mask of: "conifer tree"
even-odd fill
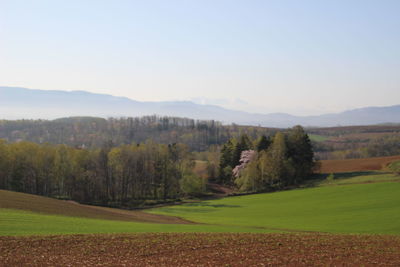
[[[292,179],[289,183],[296,184],[304,180],[312,174],[313,168],[315,164],[314,157],[313,149],[309,138],[307,134],[301,126],[295,126],[289,131],[288,138],[288,156],[291,160],[295,171],[294,172]]]
[[[260,151],[268,149],[269,145],[270,147],[271,142],[270,138],[265,136],[266,135],[262,135],[257,142],[256,147],[257,151],[260,152]]]

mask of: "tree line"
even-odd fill
[[[324,136],[326,140],[313,143],[314,150],[317,158],[321,160],[330,159],[341,159],[362,158],[386,156],[400,155],[400,125],[392,124],[386,125],[354,126],[337,127],[321,128],[307,129],[307,133]]]
[[[144,202],[164,202],[177,199],[186,195],[201,194],[205,189],[205,181],[194,174],[192,170],[194,162],[187,146],[183,144],[159,144],[149,141],[145,143],[113,147],[110,142],[97,149],[81,149],[63,145],[37,144],[29,142],[8,143],[0,140],[0,188],[34,194],[74,200],[85,203],[115,206],[136,206]]]
[[[328,141],[322,142],[314,142],[313,146],[316,152],[318,159],[324,160],[325,159],[343,159],[366,158],[373,157],[392,156],[400,154],[400,135],[397,133],[392,133],[376,138],[367,140],[363,139],[359,141],[357,140],[351,140],[340,142],[332,142]]]
[[[182,143],[187,145],[191,151],[206,151],[210,145],[219,145],[234,137],[238,137],[242,134],[246,134],[253,138],[263,134],[268,135],[275,132],[277,129],[251,126],[223,125],[219,122],[211,120],[196,120],[185,118],[155,116],[151,116],[120,118],[111,118],[107,119],[91,117],[79,117],[65,118],[53,120],[18,120],[14,121],[6,120],[0,120],[0,138],[4,139],[10,142],[27,141],[38,143],[64,144],[75,147],[98,148],[110,140],[116,145],[120,145],[145,142],[149,138],[160,144]]]
[[[241,135],[247,135],[252,141],[263,135],[272,136],[281,129],[252,126],[224,125],[219,122],[211,120],[196,120],[185,118],[153,116],[118,118],[75,117],[52,120],[0,120],[0,138],[10,142],[28,141],[38,143],[64,144],[70,146],[79,148],[98,148],[110,140],[116,146],[137,143],[142,143],[149,139],[161,144],[181,143],[187,145],[191,151],[208,151],[211,146],[221,146],[230,140],[239,139]],[[308,133],[330,137],[325,141],[313,142],[315,157],[319,159],[336,159],[357,158],[392,155],[400,155],[399,141],[400,125],[376,125],[374,126],[355,126],[307,129]],[[332,142],[331,138],[340,138]],[[374,137],[375,133],[379,138]]]

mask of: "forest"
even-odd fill
[[[75,147],[97,148],[110,141],[116,146],[125,144],[140,143],[144,142],[149,139],[161,144],[182,143],[187,145],[191,151],[204,151],[208,149],[210,145],[217,145],[222,144],[231,138],[246,134],[252,138],[262,135],[273,135],[278,129],[252,126],[224,125],[218,121],[196,120],[186,118],[170,117],[162,117],[154,115],[152,116],[121,118],[110,118],[106,119],[93,117],[75,117],[52,120],[0,120],[0,138],[10,142],[27,141],[38,143],[42,143],[63,144]]]
[[[89,117],[66,118],[51,121],[39,120],[0,121],[0,185],[0,189],[5,189],[77,201],[83,203],[123,207],[134,207],[181,200],[182,198],[203,196],[207,193],[206,186],[209,181],[234,188],[241,192],[261,192],[274,191],[297,186],[312,175],[318,166],[318,157],[361,157],[399,154],[400,149],[399,144],[398,126],[345,127],[318,129],[303,129],[300,125],[289,129],[278,129],[248,126],[226,125],[213,121],[198,121],[184,118],[147,116],[139,118],[113,118],[105,119]],[[310,140],[309,132],[320,140]]]
[[[144,204],[154,204],[162,202],[175,201],[188,196],[200,196],[205,193],[205,187],[208,179],[214,180],[218,183],[231,186],[235,185],[242,191],[250,192],[276,190],[299,183],[311,174],[314,164],[312,147],[308,136],[301,127],[297,125],[287,133],[278,132],[272,137],[263,135],[254,139],[245,134],[237,138],[231,138],[224,144],[220,152],[214,146],[204,153],[214,156],[207,161],[207,177],[200,177],[194,170],[196,153],[191,152],[189,146],[181,143],[159,144],[149,139],[146,142],[115,146],[111,140],[98,148],[73,147],[63,144],[40,144],[24,141],[11,143],[4,141],[0,141],[0,189],[4,189],[65,199],[69,199],[85,203],[112,206],[134,207]],[[254,158],[247,166],[243,165],[243,158],[248,153],[254,154]],[[244,170],[235,172],[235,168]]]
[[[7,144],[3,140],[0,144],[0,188],[5,189],[65,199],[70,199],[84,203],[97,204],[112,206],[134,206],[148,200],[159,200],[163,202],[176,199],[192,192],[201,192],[204,187],[204,181],[192,174],[193,161],[186,145],[180,144],[163,145],[152,142],[114,147],[107,145],[99,149],[89,149],[75,148],[64,145],[36,144],[29,142],[22,142]]]
[[[191,152],[202,152],[209,151],[211,146],[217,146],[217,150],[229,140],[233,138],[237,139],[242,135],[246,134],[252,140],[264,135],[271,138],[278,131],[287,132],[287,129],[268,128],[264,127],[235,125],[225,125],[217,121],[199,120],[174,117],[163,117],[153,116],[118,118],[74,117],[51,120],[0,120],[0,138],[10,142],[28,141],[40,144],[48,143],[55,144],[63,144],[78,148],[99,148],[110,141],[115,146],[142,143],[150,139],[157,143],[162,144],[182,143],[187,145]],[[397,155],[400,154],[400,125],[373,125],[369,126],[356,126],[317,128],[304,128],[310,136],[316,159],[342,159]]]

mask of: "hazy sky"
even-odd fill
[[[376,106],[400,104],[400,1],[372,0],[295,0],[291,1],[219,0],[161,0],[121,1],[58,0],[40,1],[0,0],[0,86],[16,86],[40,89],[83,90],[129,97],[138,100],[154,101],[165,100],[192,100],[202,103],[220,104],[227,107],[259,112],[287,112],[298,114],[322,113],[372,105]]]

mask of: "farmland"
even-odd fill
[[[311,182],[315,186],[326,186],[339,185],[362,184],[376,183],[385,182],[400,182],[400,176],[390,173],[379,171],[374,171],[376,172],[370,171],[372,172],[360,172],[338,173],[334,173],[334,180],[330,181],[326,179],[327,175],[322,175],[318,176],[323,178],[321,179],[317,179]]]
[[[39,197],[35,200],[28,195],[22,194],[30,200],[31,204],[25,203],[25,209],[16,201],[2,201],[0,212],[0,235],[99,233],[150,232],[308,232],[384,234],[400,234],[400,207],[396,204],[400,202],[400,183],[392,180],[397,178],[384,173],[369,176],[362,175],[339,179],[335,179],[333,185],[322,181],[319,187],[292,190],[280,192],[249,195],[202,201],[153,209],[144,213],[137,211],[122,211],[111,209],[100,209],[63,201]],[[18,194],[0,190],[0,195],[4,199],[10,199]],[[55,201],[61,204],[59,211],[52,210],[49,203]],[[87,216],[80,215],[84,210],[88,212]],[[365,183],[364,179],[369,179],[374,183]],[[349,185],[339,185],[345,182],[350,180]]]
[[[321,135],[313,134],[309,134],[310,141],[311,140],[317,142],[323,142],[329,139],[329,137]]]
[[[61,234],[81,234],[104,233],[127,233],[150,232],[274,232],[274,230],[260,229],[256,229],[244,227],[197,224],[193,222],[172,216],[166,216],[150,214],[140,211],[131,211],[83,205],[66,201],[57,200],[33,195],[0,190],[0,235],[38,235]]]
[[[307,131],[311,140],[313,141],[317,159],[330,159],[328,160],[339,159],[364,158],[373,157],[391,156],[400,154],[399,146],[400,134],[400,125],[372,125],[368,126],[357,126],[335,127],[308,129]]]
[[[356,266],[399,266],[400,238],[395,236],[300,234],[209,234],[192,233],[194,234],[149,234],[127,235],[84,235],[40,237],[0,237],[0,262],[7,266],[75,266],[79,265],[90,266],[236,266],[263,266],[267,265],[284,266],[345,266],[350,264]]]
[[[336,173],[334,181],[316,180],[313,187],[277,192],[223,198],[163,207],[145,211],[131,211],[97,207],[26,194],[0,190],[0,262],[7,266],[68,266],[75,265],[98,266],[225,266],[288,265],[304,266],[317,265],[398,266],[400,262],[400,207],[400,184],[398,176],[380,171]]]
[[[223,226],[219,225],[191,224],[175,224],[153,223],[131,222],[111,220],[93,219],[78,217],[42,214],[18,210],[0,209],[0,236],[37,235],[96,234],[127,233],[146,233],[150,232],[157,233],[164,233],[173,232],[177,233],[184,232],[250,232],[267,233],[276,231],[265,229],[256,229],[248,227]]]
[[[263,0],[249,1],[126,1],[26,1],[0,0],[0,267],[61,266],[161,267],[372,266],[400,266],[400,1],[295,1]]]
[[[357,184],[338,186],[327,186],[294,190],[272,193],[241,196],[161,208],[152,210],[153,213],[180,217],[193,221],[210,224],[248,227],[286,231],[304,232],[355,233],[400,234],[400,208],[398,204],[400,200],[400,182],[381,182],[379,183]]]
[[[400,156],[398,154],[397,156],[379,157],[368,158],[356,159],[332,160],[324,160],[320,161],[321,163],[321,167],[319,171],[321,173],[327,173],[350,172],[371,171],[384,169],[388,164],[394,161],[400,160]]]
[[[139,211],[131,211],[119,209],[115,209],[96,206],[83,205],[73,201],[65,201],[29,194],[22,193],[3,190],[0,190],[0,209],[8,209],[23,210],[43,214],[48,214],[65,216],[107,220],[143,222],[164,223],[188,223],[187,221],[177,218],[166,216],[155,216]]]

